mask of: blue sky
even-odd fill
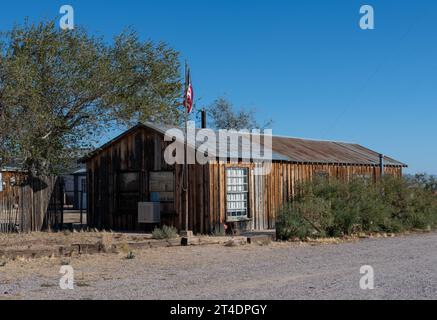
[[[434,0],[402,1],[387,0],[277,1],[242,0],[142,1],[127,0],[121,1],[49,1],[17,0],[2,4],[0,15],[0,30],[7,30],[15,23],[21,23],[26,16],[33,20],[60,17],[58,13],[61,5],[70,4],[74,6],[76,24],[108,39],[128,26],[135,28],[143,38],[166,42],[177,50],[190,62],[198,105],[207,105],[219,96],[226,96],[238,107],[255,108],[260,122],[271,118],[274,122],[273,129],[275,134],[312,138],[356,142],[396,158],[411,165],[407,172],[427,172],[437,174],[436,126],[437,120],[437,4]],[[362,4],[371,4],[375,10],[375,30],[362,31],[358,25],[360,17],[359,10]]]

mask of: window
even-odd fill
[[[248,218],[248,168],[231,168],[227,170],[227,221],[231,222],[236,221],[244,220]]]
[[[85,177],[81,179],[81,187],[80,191],[83,191],[84,193],[88,192],[86,191],[87,189],[87,180]]]
[[[119,188],[120,192],[125,193],[134,193],[139,192],[139,172],[124,172],[119,174]]]
[[[124,211],[135,212],[137,209],[137,204],[140,198],[140,172],[120,172],[118,175],[118,209]]]

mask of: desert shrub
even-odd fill
[[[296,237],[303,239],[309,236],[320,235],[324,235],[326,230],[329,230],[333,223],[333,220],[330,203],[321,197],[317,197],[314,193],[314,189],[312,189],[307,186],[303,186],[304,189],[300,190],[300,194],[297,201],[292,202],[284,206],[278,217],[277,224],[277,236],[281,239],[286,239]]]
[[[163,226],[162,228],[155,228],[153,232],[152,233],[153,238],[156,239],[173,239],[178,237],[178,232],[176,228],[167,226]]]
[[[126,258],[127,260],[131,260],[136,258],[135,254],[131,251],[127,254]]]
[[[311,234],[311,228],[309,224],[300,214],[299,210],[297,205],[288,205],[283,208],[279,214],[277,219],[276,226],[277,238],[283,240],[291,239],[296,237],[301,239],[305,238]]]
[[[435,194],[424,185],[420,185],[407,179],[396,179],[392,177],[386,177],[379,182],[383,200],[386,204],[391,213],[390,220],[384,225],[395,229],[386,228],[394,232],[415,229],[425,229],[437,227],[437,198]]]
[[[421,181],[421,185],[408,179],[386,176],[375,184],[365,179],[357,178],[347,182],[320,179],[298,185],[297,194],[291,202],[285,205],[279,213],[276,225],[278,239],[334,236],[348,235],[360,232],[398,232],[415,229],[428,229],[437,227],[437,197],[429,186],[434,182],[428,183]]]

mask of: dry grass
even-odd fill
[[[69,246],[75,244],[95,244],[100,243],[104,249],[110,247],[114,244],[128,243],[132,242],[136,243],[150,241],[152,235],[144,234],[124,234],[108,232],[35,232],[37,233],[19,234],[0,234],[0,250],[25,250],[29,249],[36,250],[40,250],[62,246]]]

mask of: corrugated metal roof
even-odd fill
[[[227,134],[228,138],[226,150],[222,150],[223,146],[220,146],[218,131],[214,131],[216,139],[215,141],[208,139],[205,141],[201,141],[195,140],[194,143],[188,142],[189,146],[196,150],[201,146],[208,149],[209,155],[212,157],[220,158],[224,159],[229,158],[256,160],[266,160],[260,155],[255,157],[251,152],[252,147],[259,148],[256,150],[263,150],[262,145],[252,141],[249,134],[242,134],[236,131],[229,131]],[[290,161],[289,157],[283,154],[276,152],[272,147],[272,150],[268,149],[268,151],[271,151],[273,161]],[[174,127],[162,126],[157,126],[153,124],[147,124],[146,126],[151,128],[165,135],[168,130],[175,129]],[[201,129],[196,128],[195,131],[196,136]],[[185,143],[183,138],[178,139],[181,143]],[[238,144],[230,143],[233,141],[238,141]],[[177,129],[184,131],[184,129],[176,128]]]
[[[342,142],[315,140],[278,136],[272,136],[272,161],[284,161],[300,163],[334,164],[355,165],[379,165],[379,153],[357,144]],[[251,143],[248,135],[240,139],[237,146],[233,146],[228,143],[228,149],[226,155],[221,155],[218,140],[215,146],[212,142],[207,143],[210,152],[216,151],[213,155],[223,157],[229,157],[236,152],[244,159],[253,159],[241,148]],[[145,124],[139,124],[104,145],[93,152],[82,160],[85,161],[130,133],[141,127],[150,128],[164,135],[171,127],[147,123]],[[406,167],[406,165],[385,155],[385,165],[390,166],[399,166]],[[203,142],[196,141],[195,145],[190,146],[197,149]]]
[[[379,165],[379,153],[364,147],[357,144],[331,141],[323,141],[273,136],[273,150],[289,157],[291,162],[314,163],[327,163],[340,164],[363,165]],[[406,166],[406,165],[385,155],[385,164],[389,166]]]

